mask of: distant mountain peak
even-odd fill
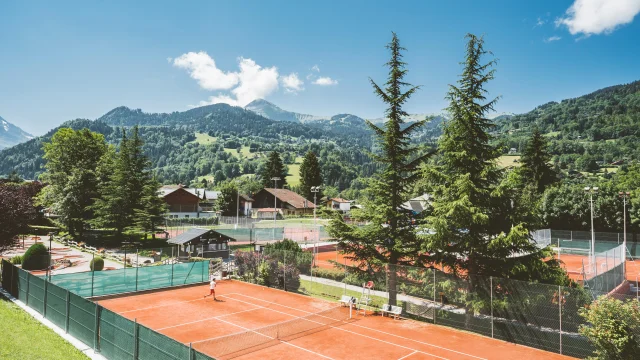
[[[4,119],[5,118],[0,117],[0,149],[10,147],[29,140],[33,138],[33,136],[16,126]]]

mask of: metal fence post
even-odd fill
[[[30,281],[30,278],[31,274],[27,272],[27,284],[26,295],[26,299],[25,303],[28,307],[29,299]]]
[[[561,355],[562,353],[562,305],[563,301],[562,288],[561,286],[558,286],[559,292],[558,290],[559,297],[558,295],[559,311],[559,331],[560,335],[559,342],[559,351]]]
[[[94,351],[99,352],[100,348],[99,347],[99,326],[100,320],[99,322],[100,316],[100,306],[96,304],[95,311],[95,316],[94,337]]]
[[[91,280],[91,297],[95,296],[94,295],[94,279],[95,267],[96,266],[92,265],[91,272],[92,273]],[[95,257],[95,255],[92,255],[92,263],[94,263]],[[126,262],[125,264],[125,269],[126,267]]]
[[[68,333],[69,329],[70,309],[70,291],[68,290],[66,290],[66,310],[65,329],[65,333]]]
[[[192,360],[193,358],[192,343],[189,344],[189,349],[188,360]]]
[[[138,359],[139,345],[139,330],[137,320],[137,318],[135,318],[134,321],[134,346],[133,359],[136,360]]]
[[[48,282],[46,278],[45,279],[44,283],[44,287],[43,306],[43,317],[46,318],[47,302],[47,296]]]
[[[138,253],[139,249],[137,247],[136,249],[136,273],[135,290],[137,293],[138,289],[138,274],[139,262]]]
[[[491,337],[494,338],[494,323],[493,304],[493,285],[492,276],[490,276],[490,296],[491,316]]]
[[[433,295],[434,307],[436,303],[436,272],[435,267],[433,270],[432,268],[433,274]],[[434,311],[433,320],[435,325],[436,322],[437,306]]]

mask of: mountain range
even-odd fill
[[[33,138],[33,136],[16,126],[1,117],[0,118],[0,149],[11,147],[18,144],[29,140]]]

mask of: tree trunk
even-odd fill
[[[396,268],[397,260],[393,257],[389,259],[390,263],[386,266],[387,272],[387,289],[389,296],[389,305],[396,306],[397,302],[397,273]]]

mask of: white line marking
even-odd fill
[[[201,322],[218,319],[222,317],[233,315],[237,314],[256,310],[265,308],[263,307],[257,307],[255,308],[231,313],[202,319],[171,326],[168,326],[163,328],[155,329],[155,331],[160,331],[172,328],[180,327],[196,323]]]
[[[142,308],[134,309],[121,312],[118,312],[118,314],[123,314],[133,312],[150,309],[159,308],[181,304],[199,301],[204,300],[204,298],[198,298],[198,299],[183,301],[176,302],[168,304],[159,305]],[[236,293],[232,293],[230,294],[234,294]],[[218,295],[221,296],[223,295]]]
[[[372,331],[377,332],[411,341],[443,350],[453,352],[462,355],[482,360],[488,360],[488,359],[469,354],[451,349],[432,344],[417,340],[394,334],[360,325],[352,323],[348,324],[351,325]],[[313,312],[297,309],[265,300],[248,296],[240,293],[233,294],[269,303],[271,303],[311,314],[313,314]],[[343,329],[339,329],[345,331],[350,331]],[[359,335],[366,336],[366,335],[359,334]],[[408,348],[408,349],[415,350],[415,349]],[[230,297],[232,299],[236,298]],[[239,301],[241,300],[235,299]]]
[[[402,357],[397,360],[400,360],[404,359],[406,358],[419,352],[417,351],[415,351]]]
[[[383,340],[366,335],[355,332],[338,327],[331,326],[331,328],[350,333],[363,337],[367,338],[395,346],[409,350],[413,351],[417,351],[421,353],[429,355],[440,359],[447,360],[449,359],[442,357],[426,352],[407,347],[402,345],[396,344]],[[309,319],[299,318],[301,319],[312,322],[317,324],[326,325]],[[270,308],[270,310],[279,313],[286,314],[286,313],[276,310]],[[317,314],[309,312],[311,314],[317,315],[320,317],[325,317],[320,314]],[[228,298],[233,299],[241,301],[232,297]],[[268,301],[262,300],[269,303],[272,303]],[[235,294],[238,295],[244,296],[241,294]],[[307,311],[300,310],[300,311],[307,312]],[[488,360],[487,358],[482,360]],[[448,350],[450,349],[445,349]]]

